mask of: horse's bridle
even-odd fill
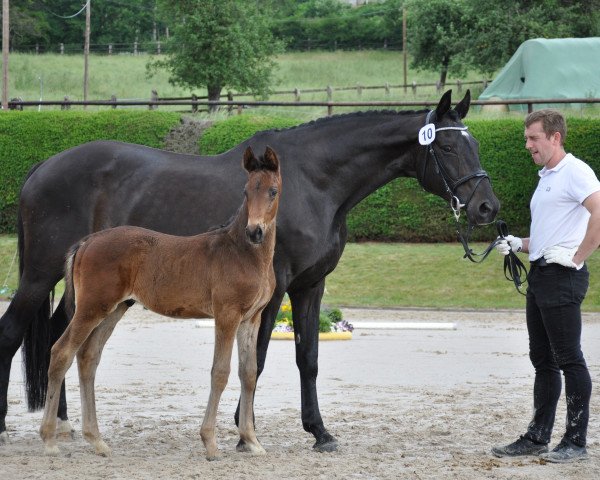
[[[453,181],[445,168],[438,158],[433,147],[433,142],[426,145],[427,151],[425,161],[423,163],[421,179],[424,179],[428,161],[430,157],[434,160],[436,173],[440,174],[447,192],[450,196],[450,206],[457,223],[460,217],[460,211],[462,207],[467,207],[480,183],[485,179],[490,180],[486,171],[481,169],[471,173]],[[461,203],[456,191],[458,187],[474,178],[478,179],[469,197],[465,203]],[[463,127],[451,126],[449,127],[435,127],[435,132],[449,130],[466,131],[468,127]],[[425,125],[429,125],[433,111],[428,111]]]
[[[468,245],[469,238],[474,227],[469,220],[466,235],[462,233],[459,220],[461,207],[467,207],[480,183],[485,179],[491,181],[486,171],[481,169],[453,181],[435,153],[433,141],[426,146],[427,150],[425,161],[422,168],[421,179],[424,179],[429,158],[433,158],[436,171],[441,177],[445,187],[450,196],[450,206],[456,221],[457,237],[465,252],[464,257],[475,263],[480,263],[485,259],[498,243],[508,235],[508,228],[505,222],[499,219],[496,223],[499,236],[481,253],[475,253]],[[527,269],[512,250],[504,257],[504,273],[506,278],[514,283],[515,287],[519,293],[523,294],[521,289],[527,278]],[[459,186],[474,178],[478,179],[469,197],[465,203],[461,203],[456,191]],[[460,127],[454,126],[438,128],[434,126],[436,132],[446,130],[466,131],[468,127]],[[428,111],[425,125],[429,125],[433,111]]]

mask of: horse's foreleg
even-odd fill
[[[304,429],[315,436],[316,442],[313,447],[319,451],[335,451],[337,447],[337,441],[326,429],[323,423],[319,409],[316,384],[318,372],[318,346],[319,318],[321,299],[324,291],[325,281],[323,280],[314,287],[300,291],[290,292],[295,335],[296,355],[296,362],[300,372],[301,386],[301,397],[302,421]]]
[[[272,298],[263,311],[261,317],[261,321],[258,333],[256,349],[257,353],[256,362],[257,360],[257,381],[264,368],[268,348],[270,341],[272,332],[276,317],[285,293],[285,289],[280,290],[279,286],[274,293]],[[234,418],[236,424],[239,428],[240,404],[239,401]]]
[[[93,446],[97,454],[103,456],[109,456],[111,451],[107,444],[102,440],[97,421],[95,394],[95,376],[104,346],[111,335],[116,325],[128,308],[126,304],[122,303],[92,332],[77,353],[77,358],[82,406],[82,429],[85,440]]]
[[[48,371],[48,387],[46,395],[46,400],[42,422],[40,429],[40,435],[45,445],[45,452],[49,455],[55,455],[59,452],[56,442],[57,415],[59,403],[61,385],[67,372],[70,367],[77,352],[90,333],[100,320],[95,322],[81,321],[76,313],[69,326],[51,349],[50,365]]]
[[[45,316],[46,323],[49,310],[41,307],[47,301],[49,292],[52,287],[51,282],[44,282],[40,280],[30,281],[25,274],[21,279],[19,288],[7,309],[0,319],[0,445],[8,442],[5,420],[8,410],[8,389],[12,360],[15,354],[21,345],[26,332],[34,318]],[[43,349],[48,348],[45,343]],[[46,355],[42,351],[39,355]]]
[[[220,312],[215,312],[215,339],[213,365],[211,371],[211,389],[207,406],[200,432],[203,443],[207,451],[207,460],[214,460],[218,458],[219,451],[217,445],[215,432],[218,407],[221,395],[228,381],[230,371],[230,367],[234,338],[241,319],[239,313],[228,311],[222,311]]]
[[[238,374],[240,379],[241,389],[239,426],[240,440],[237,446],[237,451],[242,452],[248,452],[254,454],[262,454],[266,453],[256,437],[254,426],[254,422],[253,405],[257,374],[256,347],[258,331],[260,325],[261,317],[260,312],[252,318],[241,323],[237,333],[237,338],[239,362]]]

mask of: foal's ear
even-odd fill
[[[244,152],[243,163],[244,168],[247,172],[251,172],[256,170],[260,168],[261,164],[254,154],[250,146],[248,146]]]
[[[279,170],[279,160],[274,150],[270,146],[266,146],[264,157],[264,161],[263,166],[268,170],[275,171],[275,172]]]
[[[452,90],[448,90],[442,97],[439,102],[438,106],[436,107],[435,114],[435,118],[439,120],[450,110],[451,106],[451,96]]]
[[[468,112],[470,104],[471,97],[470,94],[470,90],[467,90],[464,98],[456,105],[455,110],[459,115],[461,119],[465,118]]]

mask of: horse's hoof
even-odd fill
[[[7,431],[4,431],[0,433],[0,445],[4,445],[9,443],[9,437]]]
[[[220,455],[217,453],[218,454],[211,455],[207,455],[206,458],[207,460],[212,462],[213,461],[220,461],[221,459]]]
[[[252,455],[265,455],[266,451],[259,443],[255,444],[251,444],[244,441],[240,439],[236,447],[236,451],[242,453],[248,453]]]
[[[54,445],[52,446],[46,446],[44,452],[45,455],[48,456],[56,456],[60,454],[60,450],[59,450],[58,446]]]
[[[319,452],[332,452],[337,451],[338,445],[338,441],[332,436],[326,433],[322,438],[318,439],[316,443],[313,445],[313,449]]]

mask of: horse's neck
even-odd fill
[[[322,193],[332,200],[338,212],[346,213],[368,195],[395,178],[402,176],[415,176],[415,164],[419,149],[417,134],[423,122],[424,114],[414,113],[407,115],[382,113],[380,117],[375,114],[370,118],[368,114],[363,118],[357,116],[355,124],[349,122],[341,128],[333,122],[324,124],[313,131],[314,139],[307,135],[307,142],[302,142],[303,154],[298,153],[292,161],[299,162],[298,168],[309,180],[310,184],[317,186],[316,194]],[[315,148],[314,154],[310,148]]]

